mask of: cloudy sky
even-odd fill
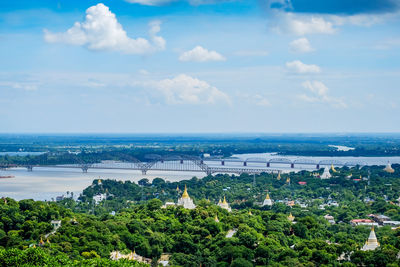
[[[109,0],[100,2],[88,0],[16,0],[0,1],[0,132],[100,132],[104,133],[255,132],[400,132],[400,5],[398,0],[236,0]]]

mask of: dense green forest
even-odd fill
[[[239,176],[219,175],[179,182],[166,182],[160,178],[150,181],[143,179],[138,184],[111,180],[95,180],[92,185],[84,190],[78,201],[68,198],[58,202],[47,202],[28,200],[15,201],[7,198],[0,201],[0,266],[21,266],[25,264],[41,266],[140,266],[129,260],[111,261],[109,252],[117,250],[126,253],[135,250],[137,254],[150,259],[155,266],[162,255],[169,255],[169,263],[174,266],[399,266],[400,230],[386,225],[375,229],[381,247],[372,251],[360,251],[368,236],[370,228],[366,226],[351,226],[350,219],[365,218],[370,214],[384,214],[394,220],[400,220],[400,208],[397,204],[400,190],[400,165],[393,165],[395,173],[384,172],[381,167],[343,168],[337,170],[331,179],[323,180],[315,177],[316,173],[305,172],[282,174],[279,181],[276,174],[244,175]],[[185,184],[188,189],[197,206],[195,210],[189,210],[179,206],[163,208],[165,201],[176,201],[182,193]],[[225,196],[234,211],[229,212],[217,206],[218,199]],[[267,189],[275,203],[271,207],[258,205],[265,197]],[[107,199],[95,204],[93,196],[100,193],[107,194]],[[61,219],[61,227],[54,232],[50,222]],[[323,216],[329,214],[335,218],[336,224],[330,224]],[[237,231],[232,237],[226,236],[229,230]],[[296,201],[294,206],[290,207],[284,201]],[[293,223],[288,218],[290,212],[295,218]],[[332,205],[320,206],[333,201],[339,205]],[[41,237],[45,242],[40,246]],[[297,182],[307,182],[303,186]]]

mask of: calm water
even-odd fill
[[[0,175],[12,175],[16,178],[6,179],[0,179],[0,197],[5,196],[11,197],[18,200],[23,199],[32,198],[36,200],[50,200],[60,195],[66,195],[66,191],[73,192],[76,197],[81,193],[83,189],[90,185],[94,179],[105,179],[128,180],[136,182],[143,178],[151,180],[157,177],[163,178],[168,181],[177,181],[190,179],[194,176],[201,178],[205,176],[205,173],[195,172],[148,171],[147,175],[142,175],[141,171],[113,170],[93,170],[89,169],[88,173],[84,173],[79,169],[43,168],[34,168],[34,172],[29,172],[24,168],[18,168],[5,171],[0,171]],[[387,162],[394,163],[400,163],[400,157],[308,157],[286,156],[286,158],[293,160],[300,158],[307,158],[315,161],[319,161],[328,159],[333,160],[338,160],[342,162],[357,161],[362,161],[370,165],[386,165]],[[244,154],[234,155],[235,157],[243,159],[252,158],[261,158],[268,159],[276,157],[281,157],[270,153],[257,153],[255,154]],[[312,169],[316,166],[296,166],[295,170],[286,165],[274,165],[273,169],[279,169],[286,172],[291,171],[297,171],[303,169]],[[231,163],[239,167],[241,163]]]
[[[50,200],[60,195],[66,195],[66,191],[74,192],[75,197],[81,193],[83,189],[92,184],[93,179],[105,179],[128,180],[136,182],[143,178],[152,179],[159,177],[169,181],[177,181],[190,179],[194,176],[201,178],[205,176],[205,174],[197,172],[192,173],[188,172],[171,172],[149,171],[147,175],[142,175],[141,171],[109,170],[89,170],[87,174],[78,169],[35,168],[33,172],[29,172],[24,168],[18,168],[5,171],[0,171],[0,175],[14,175],[16,178],[4,179],[0,179],[0,197],[4,196],[11,197],[18,200],[23,199],[32,198],[36,200]]]

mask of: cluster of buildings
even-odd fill
[[[132,251],[128,254],[124,254],[118,251],[112,251],[110,254],[110,259],[113,260],[118,260],[122,259],[133,260],[143,263],[150,264],[152,260],[150,258],[146,258],[135,253],[137,252],[133,251]]]
[[[400,221],[392,221],[390,217],[383,215],[370,214],[368,215],[369,219],[354,219],[350,221],[351,225],[356,226],[362,225],[379,227],[382,226],[392,226],[392,229],[397,229],[400,225]]]

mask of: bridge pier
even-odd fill
[[[184,161],[182,160],[180,160],[180,162],[182,165]]]
[[[147,170],[140,170],[142,171],[142,175],[146,175],[147,174]]]
[[[270,167],[270,162],[267,162],[267,167]]]
[[[291,163],[291,168],[294,168],[294,163]]]
[[[225,162],[223,161],[221,161],[221,165],[225,166],[223,165],[225,165]]]
[[[33,166],[26,166],[28,172],[32,172],[33,170]]]
[[[316,166],[317,171],[318,170],[320,169],[320,165],[318,163]]]
[[[83,173],[87,173],[88,172],[88,168],[89,167],[85,166],[81,168],[83,172]]]
[[[243,166],[247,166],[247,162],[245,160],[243,163]]]

